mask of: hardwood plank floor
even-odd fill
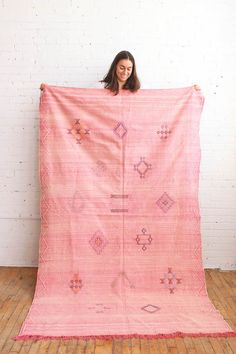
[[[122,340],[111,340],[107,341],[99,340],[45,340],[37,341],[31,340],[25,341],[15,341],[10,339],[18,334],[33,299],[37,273],[37,268],[0,267],[0,354],[24,354],[28,353],[33,354],[68,354],[177,354],[236,354],[236,337],[214,338],[203,337],[195,338],[191,337],[167,339],[154,339],[150,340],[134,338]],[[234,330],[236,330],[236,271],[229,271],[209,270],[205,270],[208,293],[211,300]]]

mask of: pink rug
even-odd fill
[[[234,332],[209,300],[206,289],[201,250],[200,219],[198,197],[200,156],[199,125],[205,97],[193,87],[162,89],[142,89],[135,93],[123,91],[115,97],[107,89],[74,88],[45,85],[40,101],[40,173],[41,199],[40,203],[41,227],[38,276],[34,299],[29,312],[16,339],[41,338],[114,338],[139,337],[154,338],[182,336],[236,336]]]

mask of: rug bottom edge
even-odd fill
[[[202,333],[191,333],[179,332],[160,334],[162,333],[152,334],[120,334],[114,335],[116,334],[100,335],[84,335],[64,336],[60,336],[28,335],[19,335],[12,338],[14,340],[32,340],[55,339],[63,339],[67,340],[76,339],[86,340],[95,339],[107,340],[116,339],[130,339],[134,338],[151,339],[155,339],[181,337],[236,337],[236,331],[231,331],[229,332],[224,332]]]

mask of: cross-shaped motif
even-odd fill
[[[67,130],[67,134],[70,134],[74,136],[77,144],[81,144],[82,141],[85,135],[89,135],[90,129],[82,127],[81,122],[80,124],[80,119],[76,119],[73,125],[72,124],[72,128],[68,128]]]
[[[168,272],[166,273],[164,273],[164,278],[161,278],[160,280],[162,285],[163,284],[165,285],[163,286],[169,290],[172,295],[176,289],[176,286],[181,283],[182,279],[176,277],[176,273],[174,273],[172,272],[172,268],[168,268]]]

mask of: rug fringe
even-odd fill
[[[155,339],[181,337],[236,337],[236,330],[235,332],[207,333],[190,333],[178,332],[166,334],[155,334],[151,335],[147,334],[148,335],[142,334],[119,335],[91,335],[85,336],[87,335],[75,336],[52,336],[30,335],[22,335],[16,336],[11,339],[16,340],[36,340],[59,339],[66,339],[64,340],[77,339],[85,340],[96,339],[106,340],[117,339],[130,339],[134,338],[149,339]]]

